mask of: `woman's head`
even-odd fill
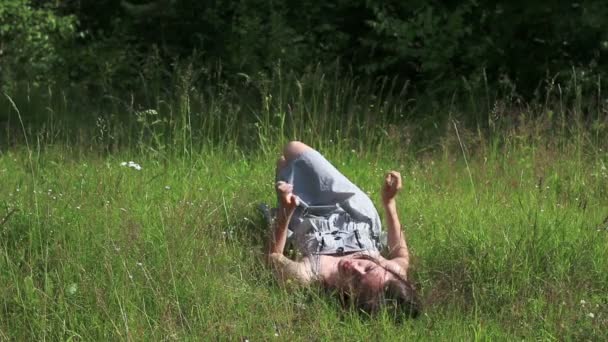
[[[411,283],[397,272],[382,265],[377,259],[364,255],[349,259],[341,259],[338,263],[338,273],[339,277],[337,284],[338,290],[344,294],[351,302],[364,311],[370,313],[374,313],[385,307],[390,310],[404,313],[410,316],[415,317],[419,314],[421,307],[415,290]]]

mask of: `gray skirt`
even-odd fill
[[[293,192],[299,199],[300,204],[296,209],[289,224],[288,242],[292,243],[299,253],[304,256],[316,254],[331,254],[342,255],[348,253],[365,251],[374,252],[381,250],[383,246],[380,241],[381,223],[378,213],[371,200],[363,191],[349,180],[318,152],[314,150],[308,150],[291,161],[277,174],[277,180],[284,181],[293,185]]]

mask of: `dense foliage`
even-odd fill
[[[170,69],[176,60],[192,57],[202,66],[221,65],[226,74],[269,72],[279,63],[287,69],[300,71],[313,64],[339,61],[342,67],[364,76],[398,75],[405,80],[411,80],[420,89],[440,88],[450,91],[465,78],[482,78],[491,83],[507,81],[527,90],[535,89],[541,80],[572,74],[573,69],[579,75],[599,74],[606,65],[604,55],[608,49],[608,27],[603,22],[608,14],[608,2],[596,0],[574,2],[556,0],[539,2],[471,0],[467,1],[375,1],[365,0],[325,2],[310,1],[278,2],[255,0],[226,1],[166,0],[128,2],[117,0],[83,1],[57,0],[50,6],[45,1],[25,0],[7,0],[0,3],[0,61],[3,77],[30,78],[46,75],[53,79],[69,79],[73,81],[108,82],[124,85],[139,75],[140,67],[152,57],[166,69]]]

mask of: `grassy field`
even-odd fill
[[[425,143],[408,143],[414,122],[361,127],[366,122],[354,117],[341,134],[325,135],[341,125],[339,121],[290,123],[268,106],[251,128],[216,117],[215,123],[201,121],[200,131],[188,125],[190,113],[174,109],[186,119],[167,124],[173,134],[167,135],[139,112],[133,142],[121,148],[107,143],[102,121],[88,143],[75,146],[68,136],[76,132],[46,126],[33,133],[26,124],[11,134],[29,138],[18,144],[4,144],[0,152],[0,340],[372,340],[523,340],[606,340],[608,336],[608,162],[606,127],[593,131],[576,121],[529,119],[489,135],[450,121],[437,129],[438,135]],[[379,203],[379,190],[384,171],[399,170],[406,183],[397,203],[413,257],[412,276],[421,293],[425,310],[419,319],[396,322],[385,313],[371,318],[349,311],[318,289],[285,290],[278,287],[260,259],[267,229],[256,209],[259,202],[273,203],[273,168],[282,144],[290,138],[300,138],[325,154],[338,168]],[[216,143],[192,144],[194,134],[214,136]],[[122,128],[116,124],[108,131],[118,137]],[[16,101],[7,108],[26,110]],[[58,116],[63,107],[56,105],[53,112]]]

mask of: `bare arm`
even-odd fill
[[[389,250],[388,259],[398,263],[406,273],[409,266],[409,253],[404,234],[402,230],[397,211],[397,207],[395,198],[402,186],[402,182],[400,174],[395,171],[391,171],[386,176],[382,189],[382,200],[386,215],[388,238],[387,236]]]
[[[278,182],[276,188],[279,201],[279,208],[268,243],[268,249],[266,259],[277,279],[281,285],[308,285],[314,277],[310,271],[310,263],[299,261],[293,261],[283,255],[287,236],[289,222],[298,203],[297,197],[292,194],[293,186],[284,182]]]
[[[267,255],[269,256],[275,253],[282,254],[285,247],[289,222],[297,205],[297,197],[292,194],[293,186],[284,182],[278,182],[276,188],[279,199],[279,209],[274,224],[268,244],[268,250]]]

